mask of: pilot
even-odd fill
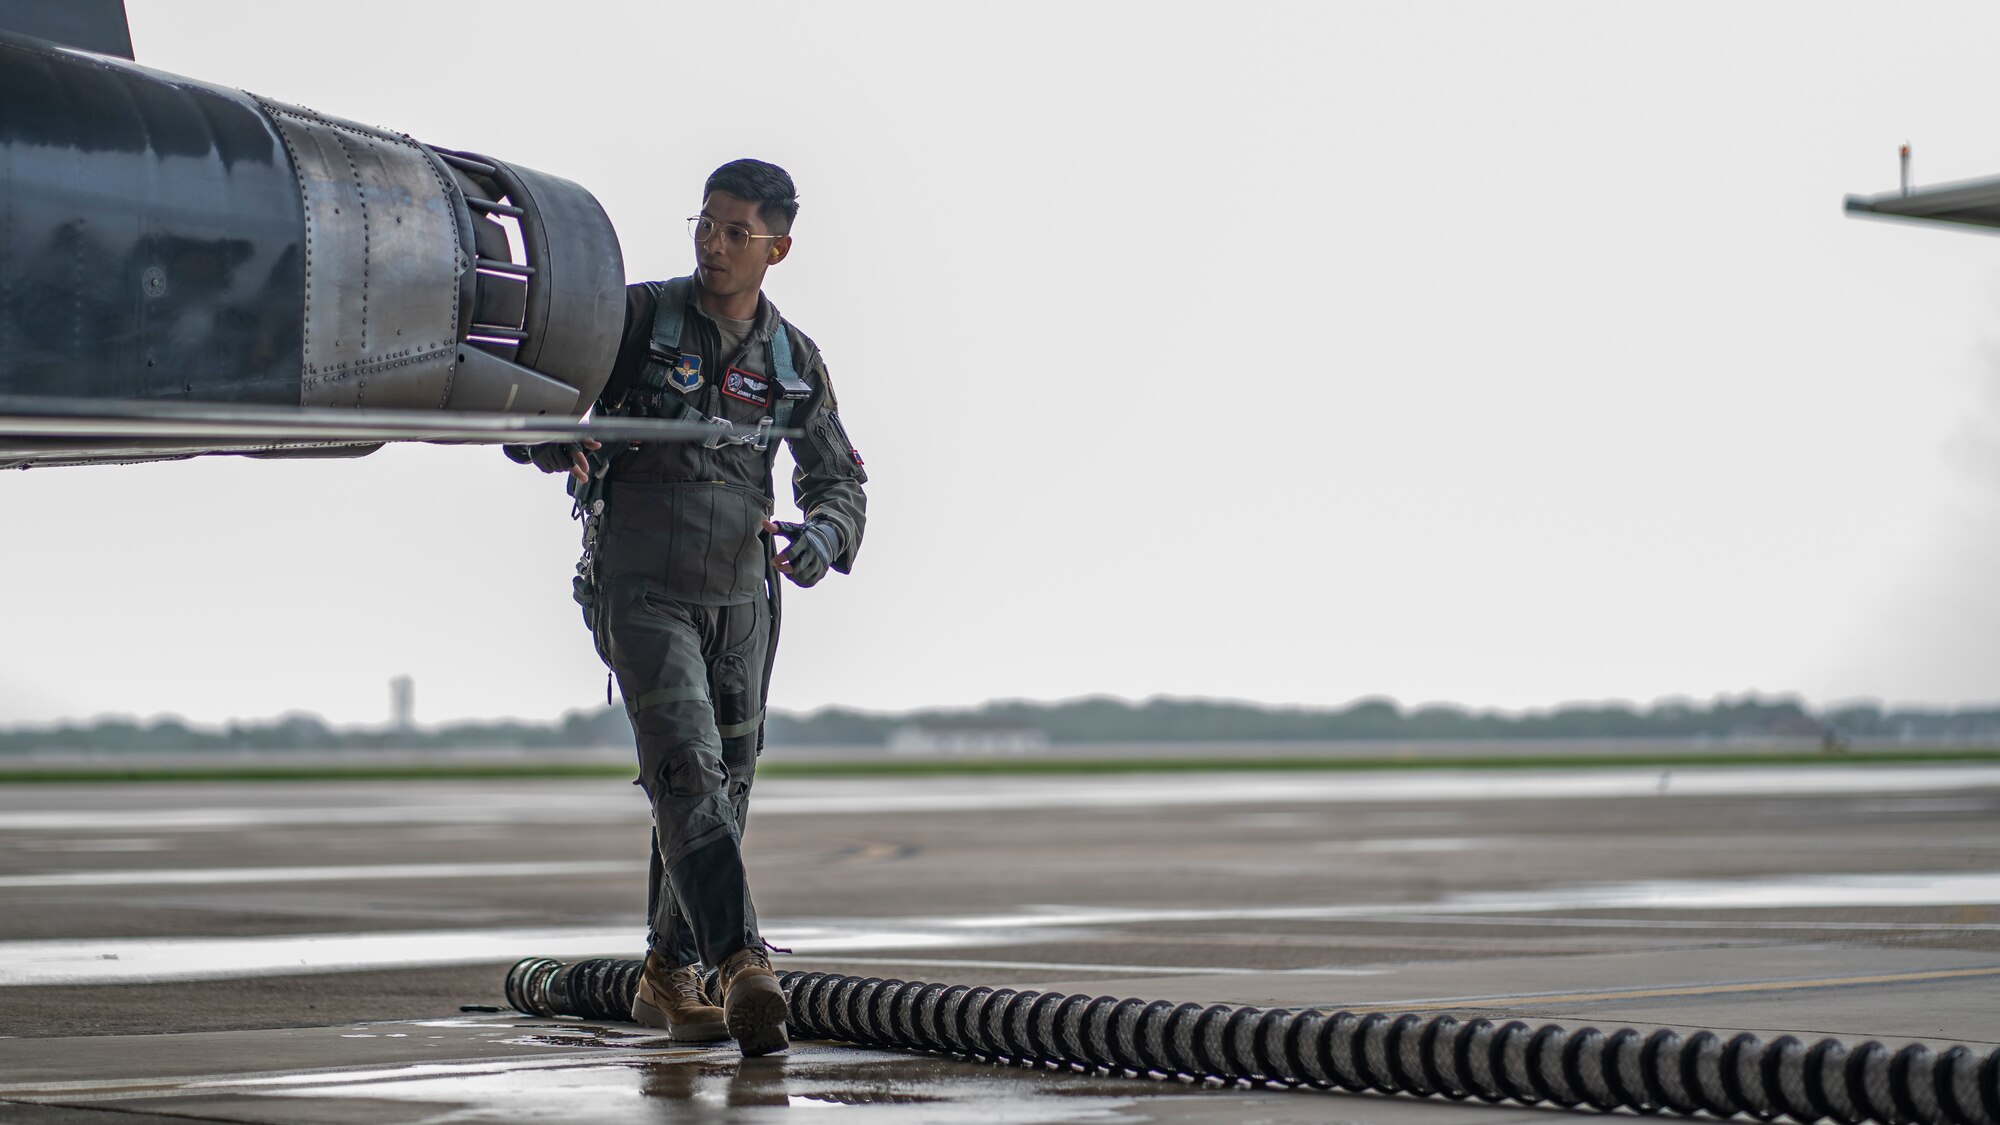
[[[865,469],[844,429],[821,353],[761,292],[766,272],[789,256],[798,204],[791,176],[773,164],[745,158],[721,166],[706,181],[700,213],[689,220],[697,268],[690,277],[628,286],[626,322],[614,370],[596,408],[600,414],[694,419],[716,427],[708,441],[658,442],[603,449],[556,443],[508,448],[509,456],[549,472],[567,471],[587,529],[577,591],[599,651],[616,677],[636,734],[640,784],[653,805],[648,950],[631,1017],[687,1043],[735,1038],[746,1057],[786,1049],[786,1002],[759,932],[741,848],[780,616],[780,575],[803,588],[852,565],[865,525]],[[774,429],[792,432],[793,494],[802,522],[773,523]],[[701,988],[703,965],[716,968],[721,1007],[713,1006]]]

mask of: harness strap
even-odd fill
[[[761,708],[755,715],[741,723],[726,725],[718,728],[718,736],[724,739],[735,738],[753,733],[764,722],[765,714]]]

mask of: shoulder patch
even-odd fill
[[[669,383],[675,390],[685,393],[696,391],[704,384],[701,369],[701,356],[694,354],[684,353],[669,374]]]

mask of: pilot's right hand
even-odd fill
[[[589,481],[591,474],[590,464],[583,451],[601,448],[601,443],[587,438],[583,443],[552,442],[530,445],[511,445],[502,447],[508,457],[518,463],[532,464],[546,473],[568,471],[580,480]]]

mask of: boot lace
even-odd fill
[[[668,973],[667,985],[672,996],[684,1004],[692,1006],[708,1004],[707,999],[703,991],[700,971],[697,966],[690,965],[677,968]]]

